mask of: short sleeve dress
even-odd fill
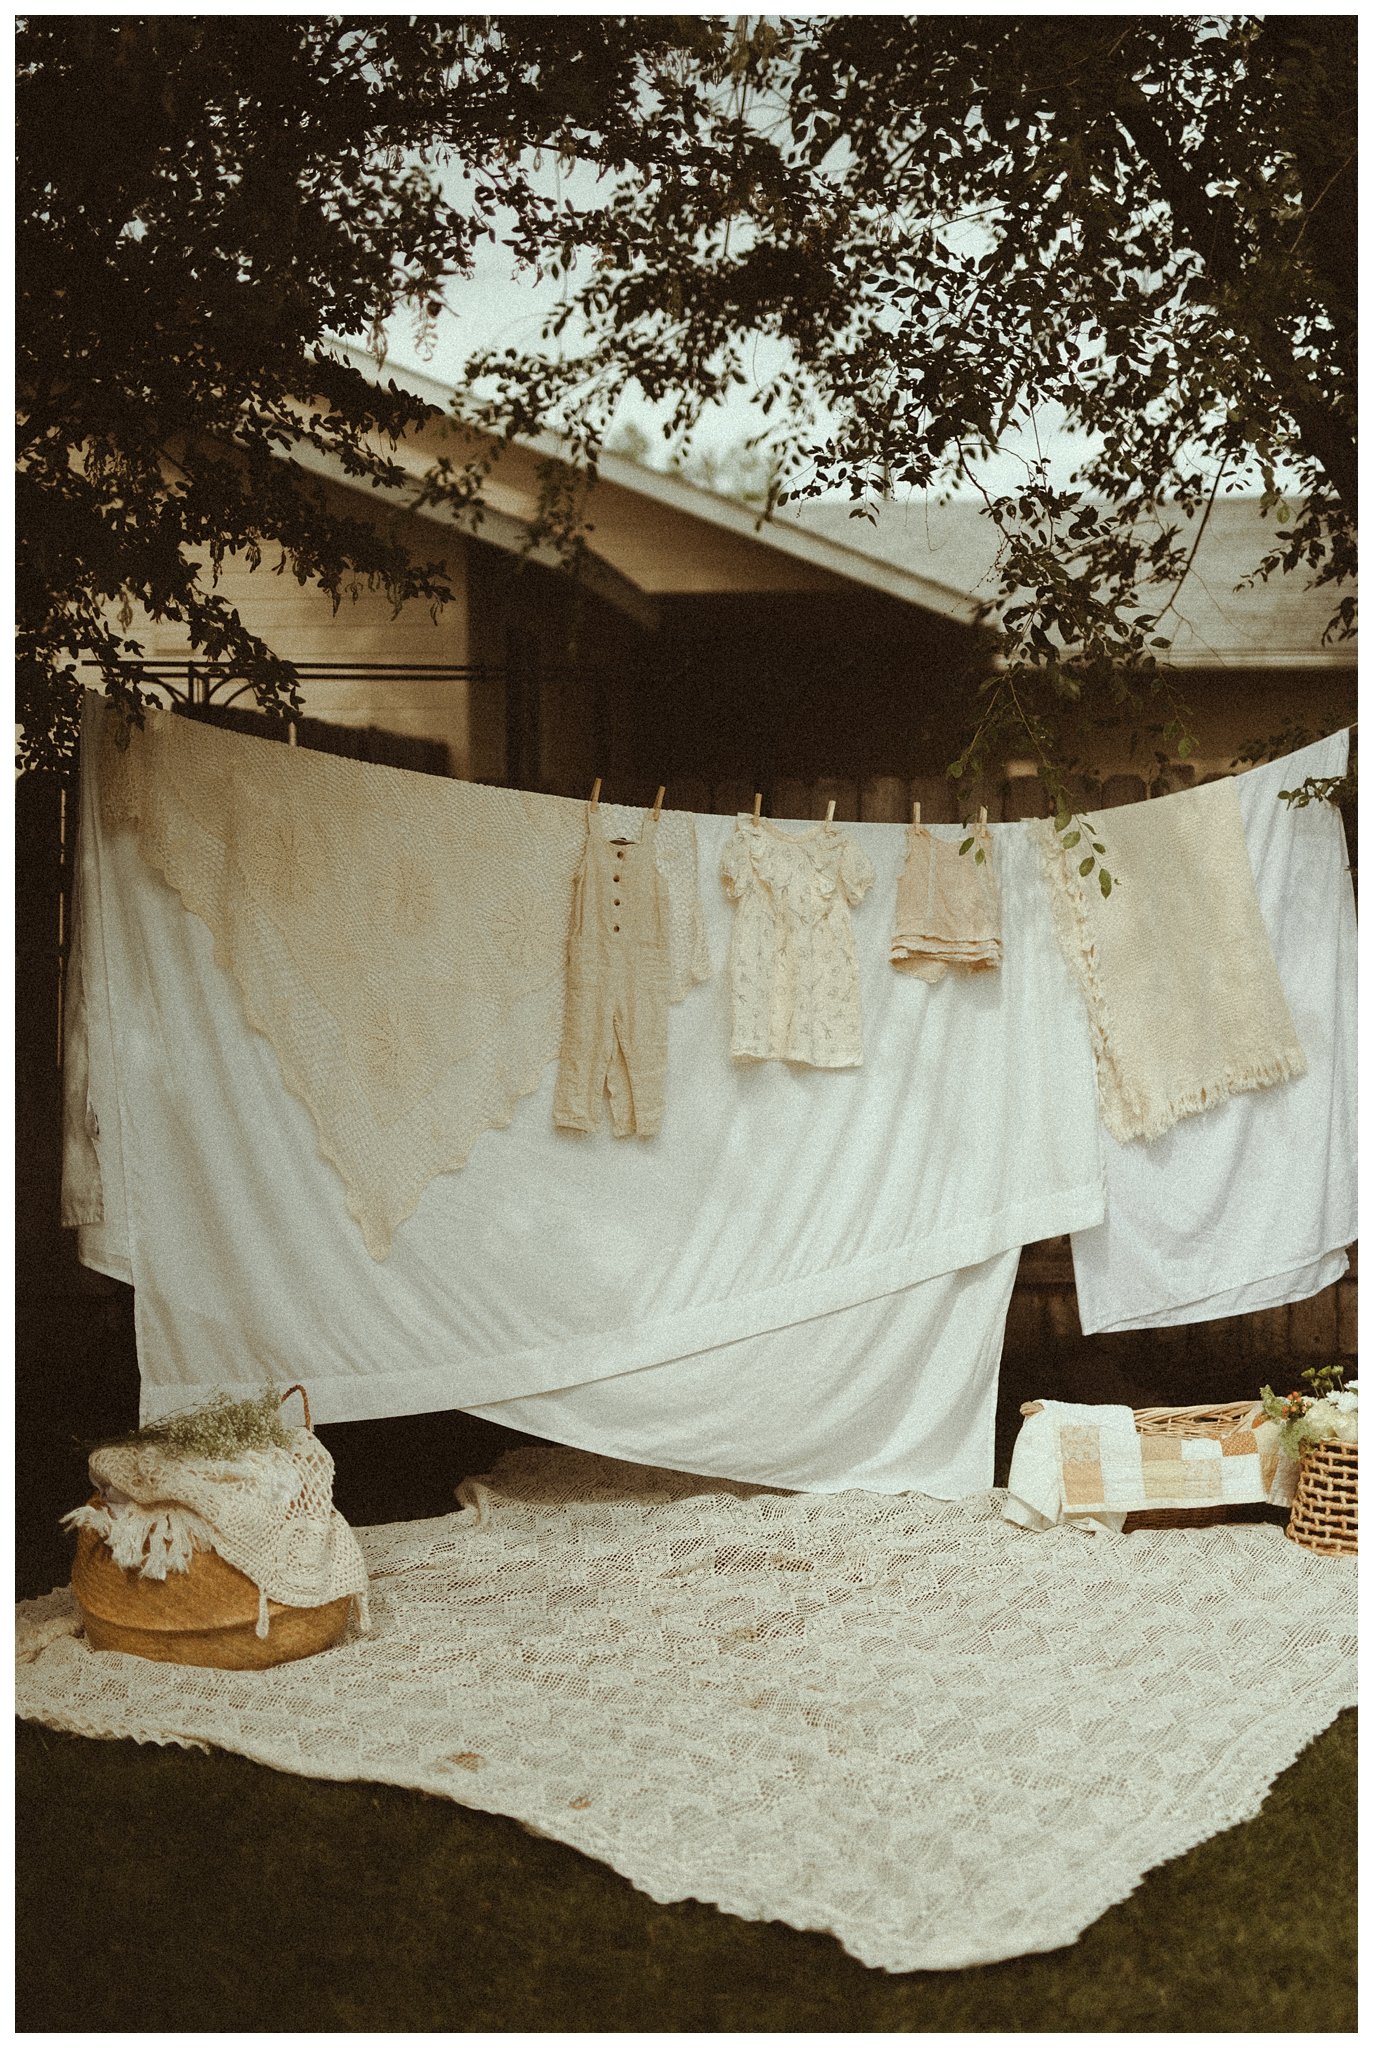
[[[737,905],[731,952],[733,1057],[740,1060],[776,1059],[823,1068],[854,1067],[862,1064],[862,1026],[856,954],[850,912],[875,880],[872,865],[858,846],[837,826],[822,823],[798,835],[740,816],[722,862],[722,881]]]

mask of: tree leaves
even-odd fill
[[[864,519],[892,486],[977,493],[997,538],[997,596],[957,774],[975,779],[1010,750],[1033,755],[1064,832],[1074,812],[1068,772],[1098,720],[1154,722],[1180,760],[1195,746],[1168,657],[1168,616],[1220,480],[1292,509],[1254,575],[1307,571],[1334,593],[1354,575],[1353,20],[1344,16],[835,16],[27,17],[18,47],[19,711],[30,759],[69,742],[81,656],[136,698],[114,606],[128,601],[242,663],[263,704],[290,702],[293,673],[212,595],[200,554],[274,547],[290,573],[338,595],[361,584],[438,605],[443,581],[369,521],[341,516],[289,458],[301,441],[379,489],[402,475],[378,448],[423,419],[424,407],[329,360],[329,334],[377,333],[408,308],[421,334],[483,237],[566,285],[544,344],[474,360],[462,417],[500,437],[558,427],[591,470],[622,400],[660,402],[674,444],[723,396],[746,385],[764,422],[766,505],[842,490]],[[1066,489],[1031,455],[1016,489],[991,487],[984,456],[1010,434],[1030,450],[1046,406],[1082,434],[1090,455]],[[428,479],[423,502],[474,506],[485,477],[478,457]],[[576,556],[576,493],[552,491],[545,518],[559,547]],[[540,178],[543,154],[596,174],[582,200]],[[1353,597],[1339,594],[1330,633],[1353,631]]]

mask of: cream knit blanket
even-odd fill
[[[16,1705],[21,1716],[88,1735],[225,1748],[289,1773],[408,1786],[519,1822],[607,1863],[658,1901],[706,1900],[740,1916],[831,1932],[864,1964],[892,1971],[957,1968],[1060,1947],[1132,1891],[1145,1871],[1256,1813],[1272,1780],[1356,1694],[1356,1562],[1307,1553],[1272,1526],[1231,1526],[1088,1542],[1070,1528],[1031,1537],[1002,1520],[996,1495],[946,1503],[908,1494],[785,1495],[529,1445],[462,1489],[463,1513],[359,1532],[371,1576],[375,1631],[310,1658],[255,1672],[197,1669],[90,1651],[69,1591],[19,1609]]]
[[[95,699],[101,808],[106,826],[135,828],[144,857],[212,931],[217,962],[235,981],[249,1024],[271,1041],[287,1085],[312,1114],[321,1155],[337,1169],[372,1258],[380,1260],[435,1175],[461,1168],[481,1131],[510,1124],[518,1098],[534,1091],[560,1047],[565,980],[565,950],[574,874],[586,840],[584,803],[432,777],[301,750],[152,710],[126,747],[117,746],[112,718]],[[669,898],[669,995],[676,1001],[708,973],[692,816],[664,812],[654,839]],[[642,814],[603,804],[608,833],[636,837]]]
[[[136,1442],[103,1447],[91,1455],[88,1472],[101,1497],[100,1504],[80,1507],[63,1518],[66,1527],[90,1527],[108,1546],[116,1564],[154,1581],[189,1569],[195,1550],[213,1550],[246,1576],[259,1591],[258,1637],[269,1634],[269,1599],[291,1607],[317,1607],[348,1595],[358,1600],[361,1624],[366,1629],[368,1572],[356,1535],[333,1505],[333,1460],[308,1427],[293,1431],[289,1446],[246,1451],[229,1460],[174,1455],[160,1445]]]
[[[1103,898],[1096,870],[1084,879],[1078,871],[1082,844],[1066,851],[1051,822],[1036,823],[1061,947],[1083,990],[1089,1015],[1102,1121],[1117,1140],[1155,1139],[1183,1117],[1203,1111],[1233,1095],[1301,1075],[1306,1067],[1259,907],[1235,787],[1226,781],[1109,811],[1098,828],[1115,888]]]

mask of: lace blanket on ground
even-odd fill
[[[214,934],[216,959],[238,987],[249,1023],[271,1041],[287,1084],[313,1115],[321,1155],[337,1169],[371,1255],[379,1260],[435,1175],[461,1168],[481,1131],[510,1124],[518,1099],[535,1090],[561,1039],[566,938],[573,877],[585,840],[585,807],[578,802],[394,770],[234,734],[169,713],[152,712],[123,749],[106,714],[100,768],[104,823],[135,826],[145,857]],[[708,976],[691,815],[664,812],[656,838],[671,903],[671,998]],[[605,805],[607,831],[635,835],[640,814]]]
[[[1085,994],[1092,1036],[1102,1122],[1117,1140],[1155,1139],[1183,1117],[1209,1108],[1229,1097],[1301,1075],[1306,1067],[1257,900],[1236,790],[1229,780],[1108,811],[1100,828],[1116,889],[1103,899],[1095,871],[1085,879],[1078,873],[1080,846],[1067,851],[1049,821],[1034,823],[1050,888],[1059,943]]]
[[[372,1580],[375,1633],[305,1661],[251,1674],[175,1668],[87,1650],[68,1592],[19,1609],[18,1713],[84,1734],[223,1747],[293,1773],[406,1785],[516,1819],[607,1862],[661,1903],[696,1897],[742,1916],[832,1932],[863,1962],[896,1971],[967,1966],[1067,1944],[1161,1861],[1256,1813],[1273,1779],[1354,1696],[1355,1563],[1309,1555],[1269,1525],[1087,1539],[1071,1528],[1033,1536],[1006,1525],[994,1493],[951,1504],[913,1496],[779,1494],[531,1446],[461,1490],[462,1514],[361,1532]]]
[[[357,1536],[333,1506],[333,1460],[309,1429],[294,1430],[290,1447],[244,1451],[231,1460],[173,1456],[160,1446],[137,1443],[104,1447],[91,1455],[88,1472],[106,1504],[80,1507],[62,1519],[67,1527],[91,1527],[108,1545],[115,1563],[155,1580],[188,1570],[195,1549],[212,1549],[254,1583],[259,1590],[258,1636],[268,1635],[268,1600],[295,1607],[318,1607],[346,1595],[357,1598],[363,1627],[367,1627],[368,1573]]]

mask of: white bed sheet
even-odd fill
[[[1336,1281],[1348,1267],[1346,1248],[1357,1236],[1356,1105],[1357,924],[1342,819],[1326,802],[1289,809],[1278,791],[1346,772],[1349,734],[1343,732],[1235,778],[1260,908],[1307,1064],[1307,1073],[1277,1086],[1239,1095],[1179,1123],[1154,1142],[1121,1144],[1103,1132],[1107,1198],[1104,1220],[1072,1237],[1079,1314],[1085,1334],[1193,1323],[1259,1311],[1306,1298]]]
[[[855,916],[865,1020],[865,1065],[848,1073],[733,1064],[728,1057],[730,906],[716,878],[732,820],[701,816],[702,890],[715,975],[673,1012],[665,1127],[651,1142],[555,1131],[552,1069],[507,1130],[485,1133],[463,1172],[436,1179],[381,1266],[370,1258],[304,1108],[286,1090],[271,1046],[247,1027],[235,988],[214,962],[209,932],[145,866],[131,834],[102,835],[89,788],[81,820],[90,1080],[106,1218],[79,1233],[84,1260],[133,1283],[145,1418],[213,1391],[303,1379],[321,1422],[463,1407],[613,1454],[785,1485],[964,1492],[989,1483],[996,1366],[1017,1246],[1095,1222],[1102,1213],[1101,1147],[1084,1011],[1055,945],[1035,851],[1022,827],[992,828],[1007,931],[1001,970],[932,988],[892,971],[886,954],[905,831],[893,826],[852,826],[879,878]]]

